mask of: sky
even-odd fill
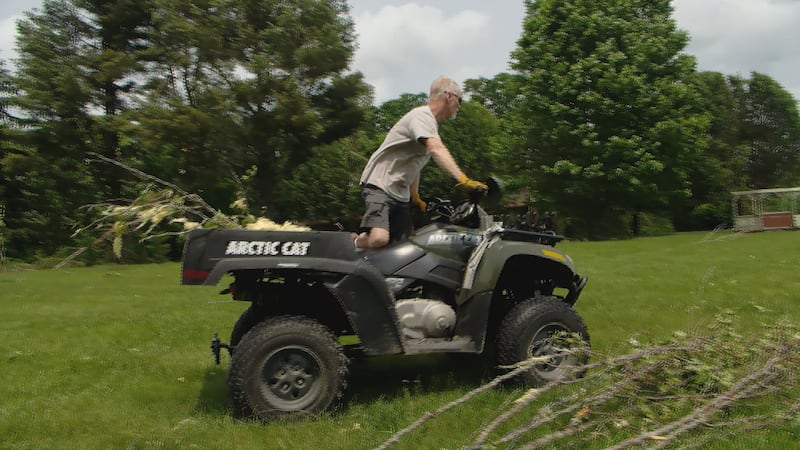
[[[359,47],[354,58],[352,69],[363,73],[367,82],[374,87],[377,104],[397,97],[403,93],[427,92],[430,82],[439,75],[448,75],[460,83],[469,78],[490,77],[509,70],[510,54],[521,34],[524,6],[523,0],[421,0],[413,1],[391,0],[349,0],[358,38]],[[696,56],[699,71],[712,71],[749,78],[752,71],[769,75],[794,96],[795,100],[800,99],[800,0],[673,0],[674,18],[679,28],[688,32],[691,40],[684,52]],[[15,22],[23,12],[40,7],[43,0],[4,0],[0,5],[0,59],[8,61],[14,57]]]

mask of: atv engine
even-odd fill
[[[402,325],[404,333],[407,337],[416,339],[427,338],[437,338],[450,336],[455,325],[456,317],[455,311],[447,304],[442,301],[416,298],[410,299],[398,300],[395,305],[396,311]]]

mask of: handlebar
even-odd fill
[[[483,187],[479,187],[472,191],[469,195],[469,202],[476,204],[480,202],[488,193],[487,189],[481,188]]]
[[[448,219],[447,221],[450,222],[455,212],[455,209],[452,204],[452,201],[434,197],[426,201],[426,213],[434,219],[435,221],[437,217],[442,217]]]
[[[434,198],[427,201],[427,212],[432,221],[465,226],[471,228],[478,228],[481,222],[480,217],[480,208],[474,203],[467,201],[455,207],[451,201],[438,198]]]
[[[501,189],[498,180],[491,178],[486,181],[487,189],[480,187],[469,193],[467,201],[455,206],[452,201],[436,197],[424,200],[426,201],[426,211],[433,221],[439,221],[459,225],[464,225],[470,227],[476,227],[480,224],[479,213],[480,208],[477,206],[482,200],[487,199],[491,202],[499,199]]]

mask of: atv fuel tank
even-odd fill
[[[474,248],[479,244],[482,239],[482,233],[478,230],[468,228],[454,225],[435,223],[426,226],[418,230],[415,235],[411,236],[410,240],[421,247],[430,252],[438,254],[447,258],[455,259],[461,261],[466,261]]]
[[[425,255],[425,251],[418,246],[408,241],[402,241],[371,253],[364,257],[365,259],[380,270],[385,275],[391,274],[403,267],[417,260]]]

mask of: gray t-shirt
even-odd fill
[[[425,105],[411,110],[397,122],[389,132],[381,145],[371,156],[363,172],[360,180],[362,184],[371,184],[381,189],[396,200],[406,202],[410,200],[410,186],[431,157],[430,153],[420,139],[429,138],[440,139],[438,133],[438,124],[429,106]]]

